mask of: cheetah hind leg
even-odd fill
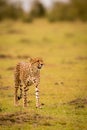
[[[18,100],[20,100],[22,98],[23,94],[23,90],[22,89],[23,85],[21,83],[20,86],[20,96],[18,96]]]
[[[18,95],[17,97],[18,90],[18,86],[16,86],[15,89],[15,98],[14,96],[15,100],[14,98],[15,102],[15,106],[18,106]]]

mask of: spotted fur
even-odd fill
[[[18,104],[18,100],[20,100],[23,96],[23,104],[25,108],[27,105],[27,91],[29,90],[29,86],[33,85],[33,83],[36,89],[35,94],[36,92],[36,107],[39,107],[40,106],[39,101],[39,90],[38,86],[40,82],[40,69],[42,68],[43,64],[43,60],[39,58],[36,58],[32,59],[28,59],[28,61],[26,62],[21,62],[16,65],[15,70],[14,76],[15,80],[15,102],[16,106]],[[20,89],[20,96],[18,96],[18,89]]]

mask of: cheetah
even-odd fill
[[[40,58],[33,58],[28,59],[26,62],[22,61],[24,62],[20,62],[16,65],[14,73],[15,90],[14,98],[15,102],[15,105],[18,105],[18,100],[20,100],[23,96],[23,106],[26,107],[27,105],[27,91],[28,91],[30,86],[33,85],[35,86],[36,104],[37,109],[39,106],[40,108],[39,97],[39,88],[38,88],[40,81],[40,70],[44,64],[42,59]],[[20,96],[18,96],[18,89],[20,89]]]

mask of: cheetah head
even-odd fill
[[[33,58],[35,59],[31,59],[32,64],[34,65],[39,69],[41,69],[44,64],[42,59],[40,58]]]

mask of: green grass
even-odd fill
[[[44,20],[37,20],[30,24],[25,24],[20,22],[6,21],[0,23],[0,125],[0,130],[40,130],[87,130],[87,124],[86,126],[87,120],[87,23],[75,22],[60,22],[51,24]],[[28,93],[28,97],[30,102],[27,108],[22,108],[22,99],[20,102],[20,106],[16,107],[14,105],[14,74],[12,69],[18,62],[22,60],[27,60],[24,58],[20,59],[19,56],[42,57],[44,61],[45,65],[41,71],[40,94],[40,103],[44,104],[42,109],[35,109],[35,89],[32,85]],[[1,55],[5,55],[3,59]]]

